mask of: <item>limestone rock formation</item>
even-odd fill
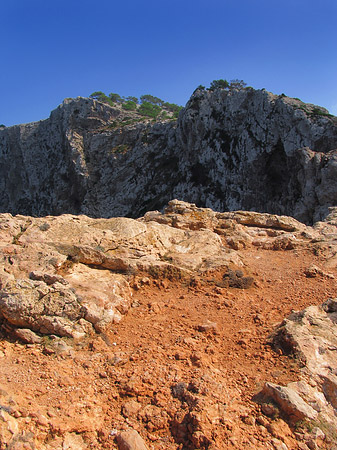
[[[150,210],[161,209],[174,197],[219,211],[250,210],[292,216],[305,223],[311,223],[326,217],[329,206],[337,205],[337,132],[336,119],[321,108],[293,99],[247,88],[243,90],[196,91],[180,114],[178,121],[156,123],[140,122],[136,114],[117,109],[91,99],[79,98],[65,100],[45,121],[0,129],[0,211],[38,216],[50,214],[84,214],[94,217],[126,216],[138,217]]]
[[[337,407],[337,362],[336,358],[337,344],[337,299],[329,299],[320,306],[310,306],[302,311],[294,312],[277,328],[272,337],[273,343],[277,348],[282,349],[285,353],[294,355],[301,361],[303,368],[302,379],[291,383],[287,386],[280,386],[267,382],[262,392],[266,401],[271,399],[276,402],[284,414],[294,423],[298,423],[304,420],[311,421],[333,435],[337,425],[336,413]]]
[[[21,216],[13,217],[9,214],[0,215],[1,252],[4,262],[1,271],[0,317],[16,328],[29,329],[35,332],[80,338],[94,330],[101,332],[112,324],[119,321],[131,306],[131,290],[129,284],[135,274],[146,272],[153,275],[174,278],[191,277],[194,272],[231,265],[240,266],[241,260],[230,247],[224,246],[221,237],[210,228],[201,228],[186,216],[187,230],[169,225],[171,215],[151,214],[166,224],[150,220],[151,212],[147,217],[138,221],[128,218],[94,219],[84,216],[69,216],[36,218]],[[213,216],[214,226],[220,221],[212,213],[181,202],[172,202],[170,210],[175,214],[174,205],[180,210],[194,211],[206,219]],[[181,211],[180,217],[185,217]]]

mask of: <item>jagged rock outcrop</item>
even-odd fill
[[[310,306],[301,311],[294,312],[280,324],[271,338],[275,347],[280,349],[287,354],[291,354],[299,359],[303,367],[302,379],[290,383],[286,387],[267,382],[262,392],[265,401],[273,400],[290,421],[297,423],[304,421],[312,421],[313,425],[321,427],[335,439],[337,400],[337,379],[336,375],[337,367],[336,359],[337,341],[337,299],[329,299],[320,306]]]
[[[122,216],[139,217],[149,210],[161,209],[174,197],[223,212],[239,209],[290,215],[303,222],[310,223],[326,217],[329,206],[337,205],[337,132],[336,119],[321,108],[297,100],[249,88],[244,90],[196,91],[180,114],[177,122],[152,123],[139,121],[134,114],[86,98],[68,99],[52,113],[49,119],[40,122],[0,129],[0,184],[1,190],[0,211],[17,214],[38,215],[70,213],[101,217]]]

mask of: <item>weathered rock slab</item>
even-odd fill
[[[270,397],[279,405],[282,410],[287,416],[291,422],[295,423],[301,420],[305,419],[309,419],[314,420],[317,416],[317,412],[304,401],[296,391],[290,388],[277,385],[273,383],[267,382],[264,387],[263,392],[266,396]]]

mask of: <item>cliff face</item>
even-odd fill
[[[45,121],[11,127],[0,131],[0,211],[41,216],[46,214],[83,213],[94,217],[127,216],[135,217],[144,214],[147,210],[160,209],[173,197],[222,211],[240,209],[291,215],[304,222],[315,221],[327,216],[329,206],[337,205],[337,129],[336,118],[327,115],[325,110],[290,98],[274,95],[263,90],[246,89],[238,91],[196,91],[180,114],[177,122],[152,123],[136,121],[136,116],[90,99],[81,98],[66,100]]]

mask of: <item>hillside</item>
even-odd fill
[[[140,117],[136,111],[126,111],[121,107],[113,107],[91,98],[66,99],[45,121],[0,129],[1,188],[0,211],[38,216],[67,213],[103,217],[120,216],[139,217],[149,210],[162,209],[173,197],[222,211],[239,209],[290,215],[308,224],[326,217],[329,206],[337,205],[336,169],[337,127],[335,118],[322,108],[306,104],[297,99],[274,95],[266,91],[249,88],[228,90],[219,88],[213,90],[197,89],[176,121],[168,120],[154,122],[149,118]]]
[[[281,450],[336,449],[336,298],[336,208],[332,208],[326,221],[309,227],[289,217],[246,212],[221,213],[173,200],[164,214],[154,211],[137,220],[125,218],[100,219],[71,215],[38,218],[0,214],[1,261],[0,276],[0,450],[75,450],[102,449],[135,450],[226,450]]]

